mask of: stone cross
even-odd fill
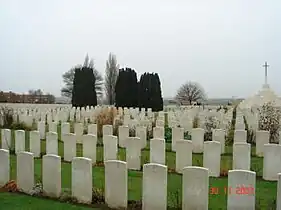
[[[265,64],[262,66],[265,67],[265,84],[267,84],[267,69],[269,66],[267,63],[266,61]]]

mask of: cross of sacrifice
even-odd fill
[[[262,66],[265,68],[265,84],[267,84],[267,70],[269,66],[267,62],[264,62],[266,63]]]

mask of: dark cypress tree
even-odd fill
[[[150,94],[151,90],[150,85],[150,75],[152,75],[148,73],[144,73],[141,77],[139,83],[139,107],[142,108],[146,108],[146,109],[151,107],[151,101]]]
[[[93,71],[93,69],[88,67],[83,67],[82,72],[83,72],[84,90],[84,92],[87,94],[83,94],[84,107],[85,106],[96,106],[97,104],[97,98],[96,94],[95,85],[96,80]]]
[[[144,101],[144,96],[145,98],[144,93],[144,87],[143,89],[144,85],[143,87],[144,79],[144,74],[142,74],[140,78],[140,81],[138,83],[138,107],[141,108],[145,107],[143,103]]]
[[[131,79],[131,86],[130,90],[131,94],[131,107],[135,107],[134,108],[138,107],[138,84],[137,75],[135,71],[131,69],[130,71],[131,77],[130,75]]]
[[[76,67],[75,70],[73,83],[72,98],[72,106],[76,107],[78,106],[79,96],[79,89],[80,87],[79,82],[80,72],[80,68],[78,67]]]
[[[154,76],[154,80],[155,84],[154,82],[155,91],[154,96],[155,96],[154,107],[154,111],[162,111],[163,109],[163,100],[161,88],[161,84],[160,79],[158,74],[156,73]]]
[[[138,105],[138,89],[137,76],[135,71],[129,68],[125,68],[127,69],[120,69],[116,83],[115,90],[115,96],[116,102],[115,106],[118,107],[137,107]]]
[[[97,104],[97,99],[95,87],[95,77],[93,73],[93,69],[89,67],[78,67],[74,69],[76,70],[75,71],[73,83],[72,100],[72,106],[77,107],[96,106]]]
[[[150,74],[147,74],[146,79],[145,86],[147,90],[146,92],[147,96],[146,108],[152,108],[153,106],[153,94],[152,96],[153,90],[153,80],[152,82],[153,77],[152,74],[148,73]]]
[[[124,69],[119,69],[119,73],[117,79],[115,87],[115,106],[118,107],[124,107],[122,106],[124,103],[124,97],[123,90],[124,88],[123,87],[124,81],[125,77],[124,79],[125,74]]]
[[[160,80],[158,74],[150,73],[144,73],[141,77],[139,84],[139,107],[142,108],[152,108],[153,111],[158,111],[163,110],[163,100],[161,90],[161,85]]]

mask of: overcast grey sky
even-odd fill
[[[39,88],[46,92],[50,92],[58,96],[63,85],[62,74],[76,64],[82,64],[87,53],[94,58],[96,67],[104,75],[105,65],[109,52],[113,52],[117,57],[118,63],[123,67],[127,66],[136,70],[139,75],[145,72],[159,72],[164,97],[173,97],[181,84],[189,80],[199,82],[205,89],[209,97],[246,97],[252,95],[260,89],[264,80],[264,70],[262,66],[265,60],[269,62],[269,82],[276,93],[281,94],[281,22],[281,0],[275,0],[148,0],[136,1],[130,0],[102,0],[98,1],[92,0],[0,0],[0,90],[6,91],[10,90],[20,93]]]

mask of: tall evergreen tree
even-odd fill
[[[150,73],[144,73],[141,77],[139,83],[139,107],[142,108],[152,108],[153,111],[158,111],[163,110],[163,100],[161,92],[161,85],[160,80],[158,74]]]
[[[124,79],[124,69],[119,69],[119,71],[115,87],[115,106],[118,107],[122,107],[122,104],[124,104],[124,94],[122,94],[124,87],[123,89]]]
[[[163,101],[161,88],[161,84],[160,79],[158,74],[157,73],[154,75],[155,81],[155,97],[156,101],[155,99],[154,110],[157,111],[162,111],[163,109]]]
[[[116,82],[115,91],[116,107],[137,107],[138,105],[138,89],[137,76],[135,71],[129,68],[125,68],[127,69],[120,69],[119,72],[118,77]]]
[[[73,83],[72,98],[72,105],[75,107],[97,106],[97,97],[95,87],[95,79],[96,81],[92,68],[85,66],[81,67],[76,67],[75,70]]]
[[[138,104],[140,108],[145,107],[145,105],[143,104],[145,96],[143,95],[145,94],[144,87],[143,85],[144,81],[145,74],[142,74],[140,78],[140,80],[138,84]]]

